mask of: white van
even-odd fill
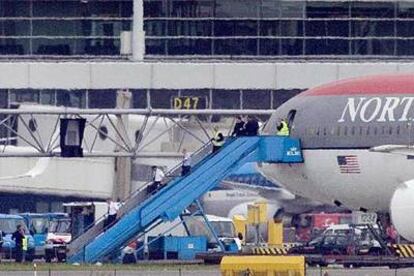
[[[359,235],[363,234],[362,233],[362,230],[356,227],[352,227],[351,225],[347,224],[337,224],[335,225],[331,225],[327,228],[324,231],[322,235],[346,235],[351,234],[354,230],[354,234]]]

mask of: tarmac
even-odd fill
[[[171,269],[163,269],[141,270],[133,270],[99,271],[99,269],[86,271],[36,271],[38,272],[30,271],[0,271],[0,276],[4,276],[8,275],[15,276],[74,276],[154,276],[157,275],[164,276],[212,276],[221,275],[220,270],[218,266],[206,266],[206,269],[197,269],[193,271],[189,270],[182,270],[173,268]],[[312,268],[307,268],[306,275],[309,276],[343,276],[347,275],[358,276],[405,276],[414,275],[414,268],[396,269],[391,269],[382,267],[350,269],[338,268]]]

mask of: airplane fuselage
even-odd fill
[[[383,145],[412,145],[414,140],[413,125],[414,121],[414,76],[378,76],[344,81],[308,90],[286,102],[273,116],[266,129],[266,133],[276,133],[277,122],[284,117],[290,119],[291,136],[300,138],[305,162],[301,164],[283,165],[272,164],[264,166],[262,170],[269,177],[277,181],[294,193],[330,204],[341,204],[349,208],[384,211],[388,212],[391,198],[397,187],[404,182],[414,178],[414,159],[409,156],[379,152],[373,152],[372,148]]]

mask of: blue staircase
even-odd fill
[[[105,232],[101,232],[89,239],[85,239],[85,244],[76,249],[68,258],[69,262],[80,262],[93,263],[100,260],[121,248],[140,233],[157,221],[173,220],[194,201],[219,184],[221,180],[247,162],[290,163],[299,163],[303,162],[299,139],[276,136],[254,136],[252,137],[242,137],[228,140],[218,152],[208,155],[194,166],[191,173],[184,177],[176,177],[167,183],[162,189],[152,196],[132,206],[128,212],[124,213],[114,225]]]

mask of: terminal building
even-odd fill
[[[66,0],[0,0],[0,101],[3,108],[15,102],[31,102],[55,105],[66,105],[84,108],[106,108],[115,106],[115,90],[128,88],[134,93],[133,107],[173,108],[171,97],[178,95],[200,96],[207,101],[203,104],[192,108],[276,109],[282,102],[306,88],[337,79],[373,73],[411,71],[410,59],[414,54],[414,1],[333,1],[215,0],[135,0],[135,5],[143,5],[143,21],[133,17],[134,1]],[[134,20],[144,26],[137,26],[145,31],[145,54],[141,61],[130,61],[130,35]]]
[[[275,109],[291,97],[308,88],[328,82],[356,76],[385,73],[414,72],[414,1],[350,1],[200,0],[0,0],[0,108],[11,108],[20,103],[27,103],[84,108],[114,108],[116,104],[116,92],[121,89],[131,90],[133,108],[209,109]],[[174,97],[192,97],[198,99],[186,105],[175,105]],[[54,209],[55,203],[51,203],[45,208]],[[39,209],[34,202],[29,209]]]

